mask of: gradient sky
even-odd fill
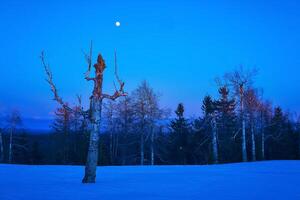
[[[15,108],[19,109],[25,117],[42,118],[49,118],[57,104],[51,100],[52,95],[44,79],[45,75],[40,63],[39,56],[41,50],[45,50],[47,58],[51,66],[60,95],[67,101],[75,102],[75,95],[80,93],[87,102],[92,89],[91,84],[86,82],[82,76],[87,67],[81,50],[88,50],[90,40],[94,40],[94,55],[99,52],[103,54],[108,66],[105,76],[105,90],[113,92],[113,52],[116,47],[118,54],[119,74],[126,83],[126,90],[130,92],[145,78],[155,90],[163,94],[162,104],[174,110],[178,102],[184,102],[188,116],[196,116],[200,114],[202,97],[207,94],[216,95],[215,77],[235,68],[241,64],[247,67],[256,67],[260,70],[255,85],[264,88],[264,96],[275,104],[292,111],[300,111],[299,75],[300,71],[300,2],[287,0],[277,1],[202,1],[153,0],[149,1],[134,0],[130,1],[79,1],[30,1],[2,0],[0,7],[0,36],[1,40],[0,57],[0,112],[4,113]],[[113,25],[117,20],[121,22],[120,28]]]

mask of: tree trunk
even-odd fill
[[[240,99],[241,103],[240,107],[241,105],[241,113],[242,129],[242,156],[243,162],[247,162],[248,161],[247,154],[246,137],[246,124],[244,114],[244,110],[243,93],[243,88],[241,88]]]
[[[140,141],[140,165],[144,165],[144,134],[142,130]]]
[[[256,161],[256,146],[255,139],[254,130],[254,126],[252,122],[251,129],[251,138],[252,144],[251,142],[252,146],[252,149],[251,147],[252,153],[252,161]]]
[[[2,133],[0,130],[0,162],[3,162],[4,158],[3,142],[2,136]]]
[[[87,160],[85,170],[85,175],[82,181],[84,183],[95,183],[96,175],[96,170],[98,162],[99,140],[100,129],[101,121],[102,101],[101,99],[98,99],[92,96],[90,105],[91,103],[90,109],[91,113],[91,123],[92,129],[90,135],[90,140],[89,144]]]
[[[154,131],[152,126],[151,129],[151,165],[154,165]]]
[[[217,138],[217,130],[215,117],[213,116],[211,123],[212,123],[212,142],[213,156],[213,160],[216,165],[218,162],[218,153]]]
[[[245,119],[242,119],[242,154],[243,162],[247,162],[248,161],[247,156],[246,140],[246,128]]]
[[[8,162],[11,163],[12,163],[12,155],[13,157],[12,153],[13,154],[12,150],[13,142],[13,130],[12,128],[10,132],[9,145],[9,157]]]
[[[113,139],[114,141],[113,135],[112,128],[110,131],[110,163],[112,166],[113,162],[113,153],[114,155],[113,146]]]
[[[265,160],[265,132],[263,126],[262,128],[261,132],[262,130],[261,134],[262,138],[261,136],[261,152],[262,160]]]

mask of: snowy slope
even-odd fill
[[[127,167],[99,167],[97,180],[96,184],[85,185],[80,183],[83,173],[84,168],[77,166],[36,166],[14,165],[0,165],[0,200],[83,200],[111,200],[136,199],[143,200],[168,199],[172,200],[183,199],[196,200],[205,199],[266,199],[264,200],[286,199],[291,200],[296,199],[300,200],[300,161],[271,161],[269,162],[243,163],[237,164],[216,165],[202,166],[175,166],[137,167],[133,166]]]

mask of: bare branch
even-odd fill
[[[82,103],[82,99],[81,95],[77,95],[77,98],[79,106],[81,107]]]
[[[92,40],[90,46],[90,50],[89,54],[87,54],[84,52],[83,51],[87,64],[88,62],[88,69],[85,74],[85,79],[88,81],[92,80],[95,81],[95,78],[91,78],[90,75],[91,68],[92,64]]]
[[[242,128],[239,128],[232,137],[233,140],[234,138],[234,141],[239,133],[240,133],[241,129]]]
[[[63,101],[63,100],[58,94],[57,88],[56,87],[53,81],[53,78],[51,70],[49,64],[46,63],[45,58],[44,52],[42,50],[41,54],[40,59],[41,57],[42,64],[46,73],[47,77],[46,81],[47,81],[50,86],[54,96],[54,100],[56,101],[62,106],[66,109],[70,111],[72,111],[72,110],[68,105],[67,103]]]
[[[114,100],[118,98],[119,97],[123,96],[127,96],[127,94],[128,93],[124,92],[124,87],[125,83],[119,78],[117,71],[117,61],[116,50],[114,54],[115,56],[114,60],[115,66],[115,76],[119,84],[119,88],[118,90],[115,85],[115,92],[113,95],[103,94],[102,94],[101,98],[104,99],[104,98]]]

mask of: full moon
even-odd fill
[[[119,21],[116,21],[115,24],[118,28],[120,25],[121,25]]]

